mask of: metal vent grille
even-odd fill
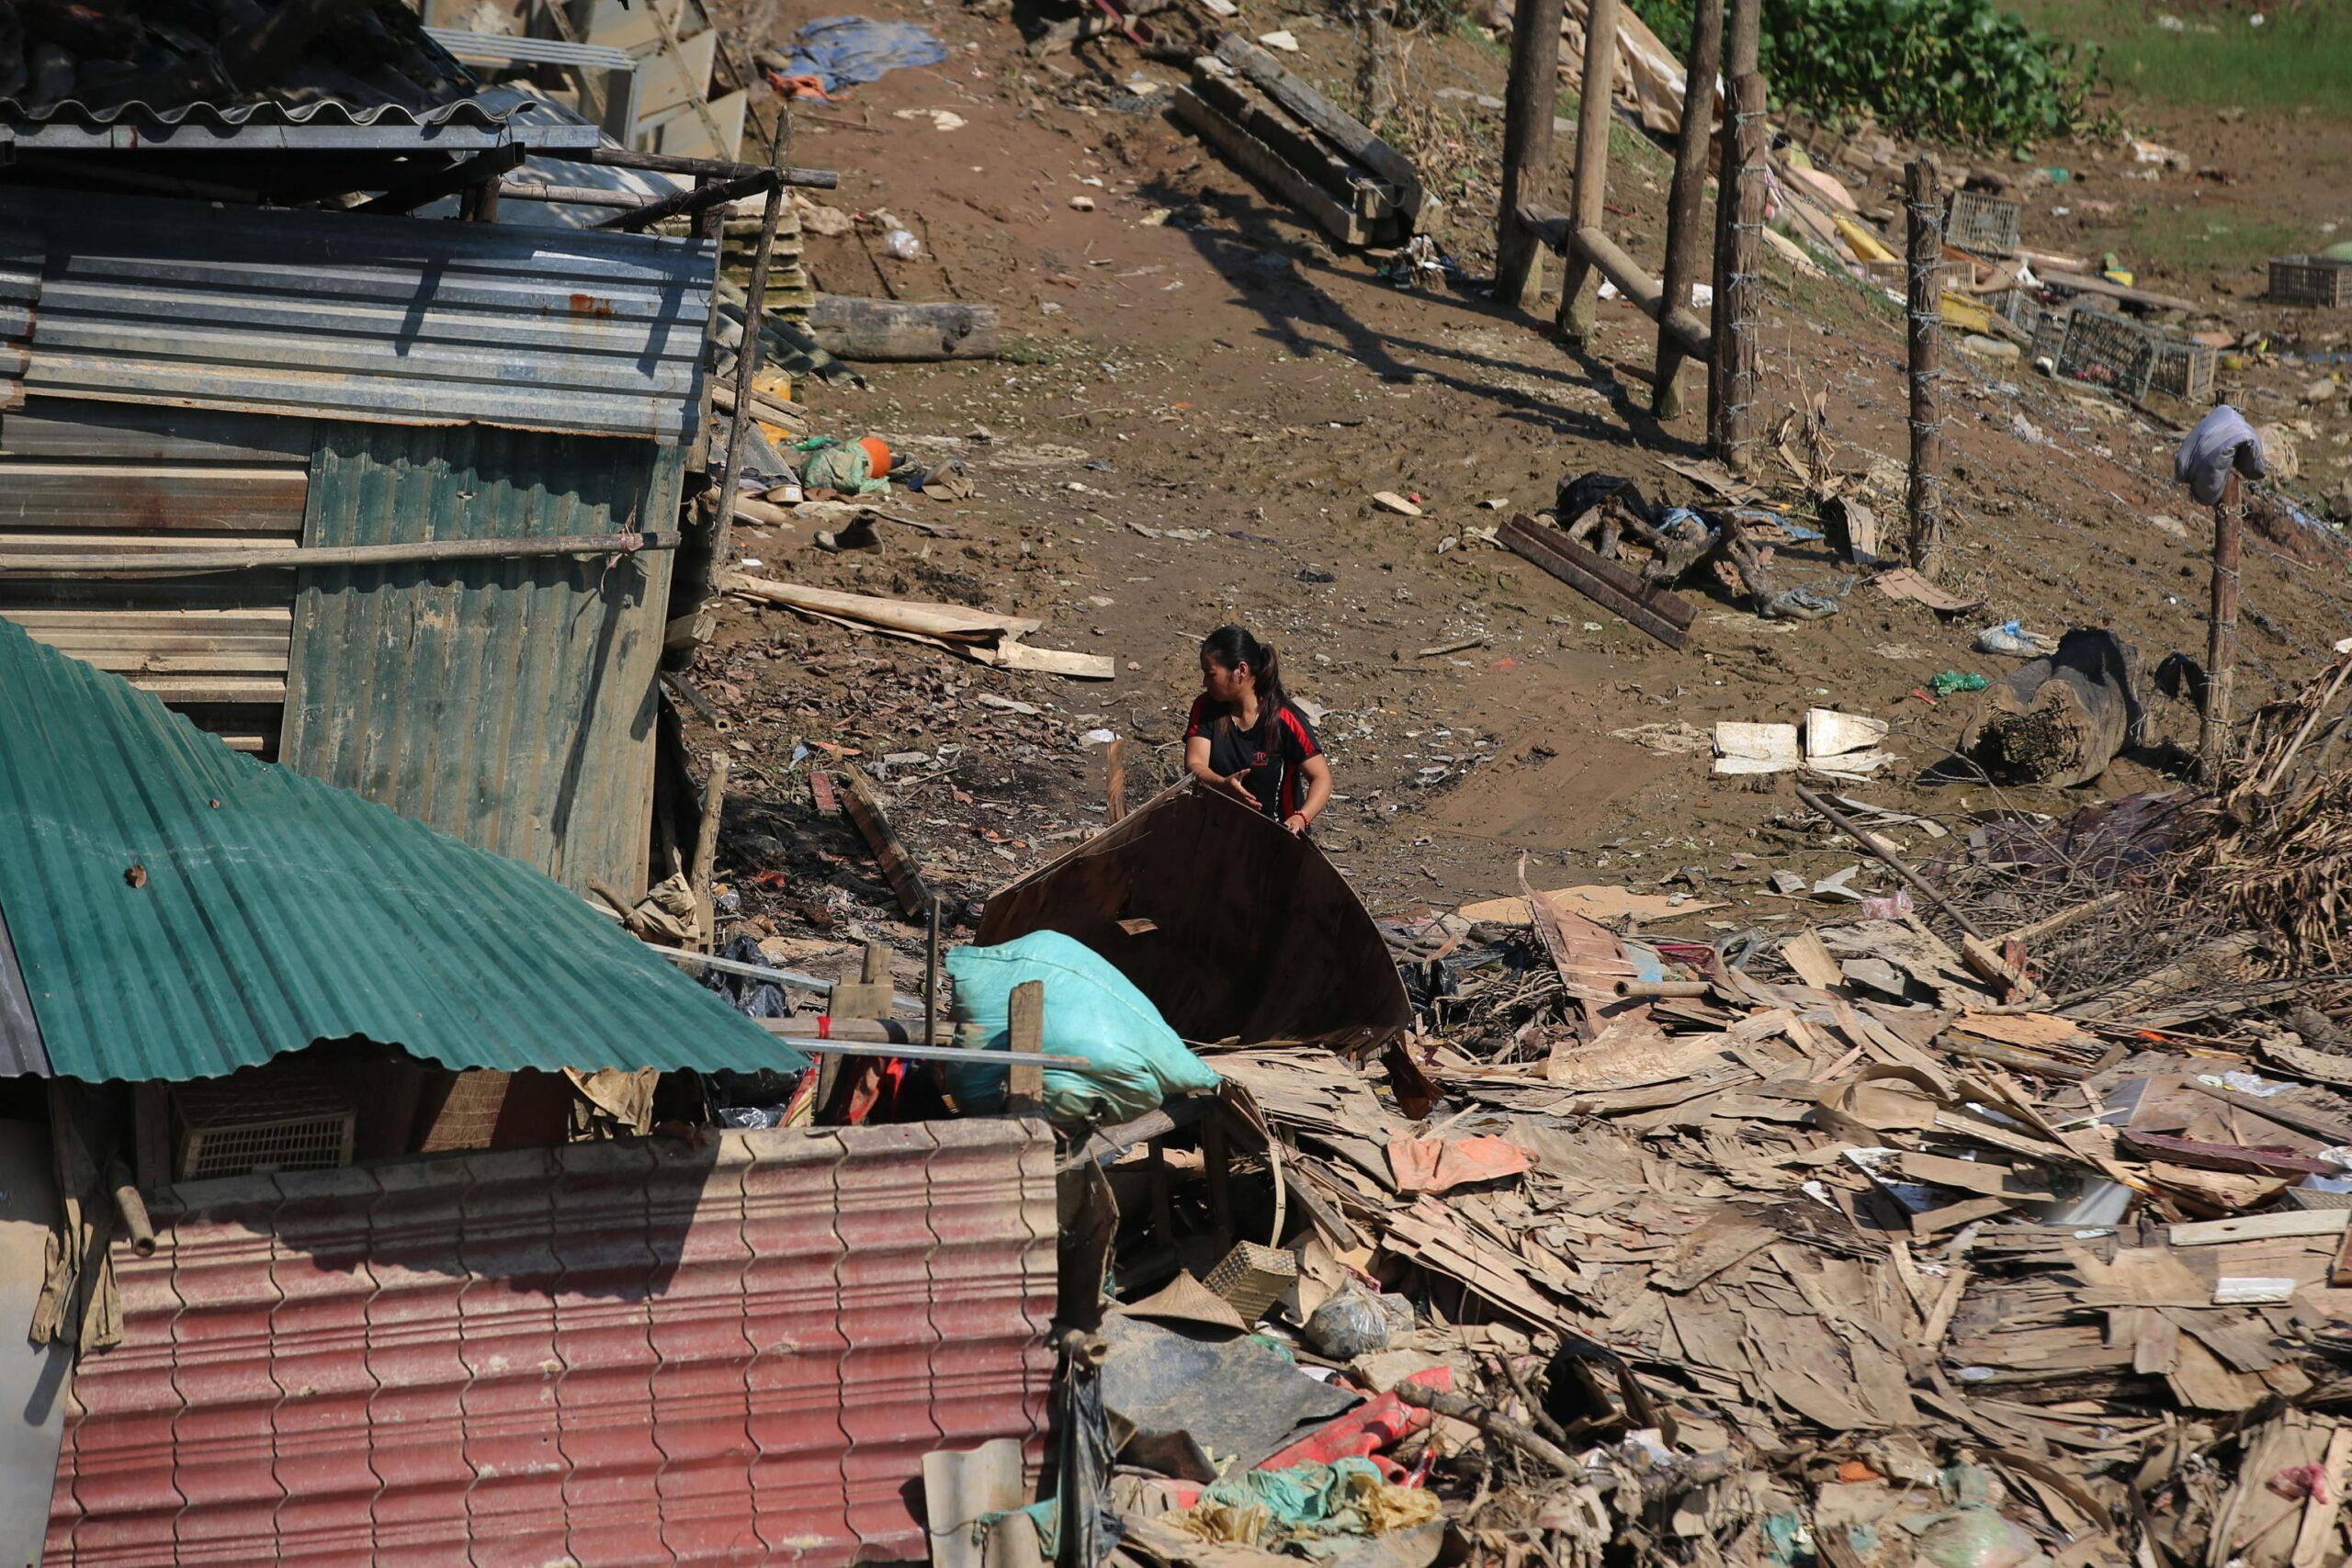
[[[176,1179],[183,1181],[266,1172],[331,1169],[350,1164],[356,1120],[353,1105],[329,1084],[313,1078],[265,1072],[180,1087],[173,1092],[180,1131],[175,1165]]]

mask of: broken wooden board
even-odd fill
[[[1270,54],[1238,33],[1227,31],[1218,36],[1216,57],[1241,73],[1278,104],[1392,188],[1409,233],[1428,229],[1438,216],[1436,202],[1426,194],[1419,174],[1411,162],[1364,125],[1345,113],[1308,84],[1284,68]]]
[[[1178,118],[1206,140],[1246,175],[1308,217],[1341,245],[1359,249],[1372,243],[1371,226],[1356,212],[1286,163],[1254,134],[1227,117],[1188,85],[1180,84],[1171,90],[1171,104]]]
[[[1675,895],[1640,895],[1623,887],[1597,885],[1584,885],[1543,892],[1542,897],[1557,908],[1602,924],[1626,920],[1635,923],[1668,919],[1724,908],[1722,903],[1687,899],[1678,902]],[[1527,898],[1506,897],[1466,905],[1456,911],[1462,919],[1476,923],[1525,926],[1533,919]]]
[[[1544,527],[1529,513],[1517,513],[1497,533],[1499,543],[1678,652],[1685,647],[1697,611],[1686,601],[1666,589],[1643,584],[1634,573],[1568,539],[1559,529]]]

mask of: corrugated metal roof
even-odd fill
[[[56,1563],[312,1562],[646,1563],[783,1562],[815,1568],[924,1559],[920,1483],[924,1455],[1012,1437],[1035,1466],[1046,1433],[1056,1273],[1053,1143],[1041,1122],[975,1120],[877,1127],[722,1133],[694,1147],[672,1139],[586,1143],[184,1184],[148,1196],[158,1246],[146,1258],[116,1243],[124,1339],[75,1369],[51,1505],[46,1560]]]
[[[415,424],[480,423],[678,443],[697,416],[715,250],[707,242],[318,211],[235,209],[156,198],[60,201],[52,193],[0,189],[0,342],[21,348],[24,393]]]
[[[595,878],[628,892],[641,885],[650,831],[657,673],[673,570],[669,552],[645,552],[616,562],[557,558],[309,570],[298,577],[280,757],[291,768],[357,792],[476,845],[524,861],[581,892]],[[610,536],[677,513],[684,449],[653,444],[478,428],[447,430],[337,423],[319,427],[302,543],[314,547],[397,544],[437,539]]]
[[[324,1039],[362,1036],[454,1067],[754,1069],[806,1062],[536,871],[432,831],[375,803],[235,752],[120,680],[38,644],[14,625],[0,626],[0,798],[14,819],[0,836],[0,901],[40,1038],[0,1033],[0,1075],[45,1070],[90,1081],[217,1077]]]

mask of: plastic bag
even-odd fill
[[[2018,621],[2013,619],[2000,626],[1987,627],[1979,633],[1973,645],[1977,651],[2030,659],[2039,657],[2046,651],[2030,635],[2025,632]]]
[[[1055,931],[1037,931],[998,946],[956,948],[945,959],[956,990],[956,1017],[989,1031],[985,1049],[1009,1049],[1009,999],[1015,987],[1033,980],[1044,982],[1043,1051],[1081,1057],[1091,1065],[1084,1071],[1048,1067],[1043,1075],[1046,1114],[1056,1122],[1100,1124],[1127,1121],[1155,1110],[1171,1097],[1214,1090],[1221,1080],[1186,1047],[1147,998],[1106,960],[1073,939]],[[1002,1107],[1006,1069],[966,1065],[951,1069],[947,1082],[959,1105],[983,1114]]]
[[[1347,1360],[1387,1348],[1392,1336],[1411,1329],[1410,1308],[1403,1303],[1367,1290],[1351,1277],[1311,1314],[1304,1327],[1305,1336],[1319,1353],[1334,1360]]]

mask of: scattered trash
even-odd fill
[[[863,17],[844,16],[812,20],[798,30],[783,75],[813,79],[826,94],[876,80],[891,71],[937,65],[949,58],[949,46],[928,30],[911,23],[881,21]]]
[[[1976,651],[2022,658],[2034,658],[2054,651],[2056,644],[2050,639],[2026,632],[2018,621],[2013,619],[2001,625],[1984,628],[1974,639],[1973,645]]]
[[[1948,670],[1932,676],[1928,683],[1937,696],[1948,696],[1957,694],[1983,691],[1989,683],[1988,678],[1980,674]]]
[[[1419,517],[1423,515],[1422,509],[1413,502],[1394,491],[1385,491],[1374,493],[1373,502],[1385,511],[1409,517]]]

